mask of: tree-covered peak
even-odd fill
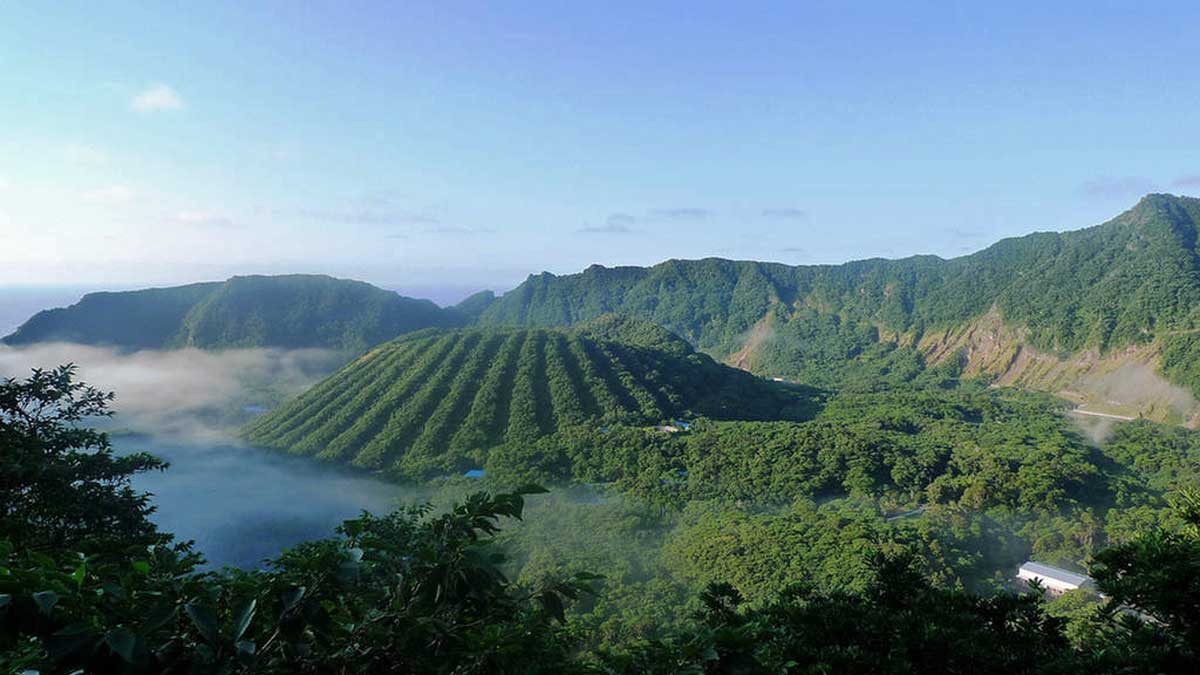
[[[188,347],[215,349],[242,347],[315,347],[359,351],[409,331],[432,326],[448,326],[461,324],[464,320],[426,300],[408,298],[363,282],[318,275],[236,276],[224,281],[124,292],[91,293],[70,307],[40,311],[3,342],[14,345],[56,341],[108,346],[131,350]]]
[[[1091,348],[1103,353],[1131,345],[1141,345],[1200,327],[1194,308],[1200,307],[1200,266],[1195,255],[1200,199],[1153,193],[1107,223],[1075,231],[1038,233],[1002,240],[974,254],[949,259],[924,254],[896,260],[875,258],[836,265],[799,265],[719,259],[668,260],[646,268],[589,268],[580,274],[538,277],[499,298],[480,315],[481,324],[573,325],[607,314],[619,314],[657,323],[709,354],[763,374],[805,379],[821,372],[837,377],[844,363],[858,359],[879,343],[916,344],[929,333],[962,331],[995,309],[1003,323],[1035,349],[1065,357]]]
[[[285,406],[259,418],[246,429],[246,439],[255,444],[415,478],[485,466],[508,447],[523,447],[547,437],[574,429],[601,430],[610,425],[657,425],[676,418],[706,417],[716,419],[797,419],[811,413],[810,392],[771,383],[692,352],[679,338],[654,325],[618,317],[606,317],[575,331],[532,328],[476,328],[422,331],[395,339],[365,354]],[[613,342],[615,336],[635,342]]]

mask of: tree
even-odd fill
[[[871,555],[872,581],[861,591],[832,591],[801,584],[762,604],[749,603],[729,584],[712,584],[705,593],[697,627],[667,640],[642,642],[626,650],[601,655],[609,672],[636,673],[1005,673],[1071,672],[1072,655],[1062,631],[1063,621],[1045,614],[1037,595],[999,594],[992,598],[931,588],[911,553]]]
[[[47,371],[36,368],[27,380],[6,379],[0,383],[0,537],[21,548],[75,550],[87,553],[111,552],[131,546],[165,542],[169,537],[158,532],[148,518],[154,510],[147,495],[133,490],[129,479],[139,472],[165,469],[168,464],[146,453],[116,456],[105,433],[75,425],[84,418],[108,416],[113,395],[74,380],[75,367],[70,364]]]
[[[529,589],[510,582],[501,571],[506,557],[491,543],[503,519],[521,518],[525,494],[543,491],[534,485],[506,495],[473,494],[441,516],[422,505],[379,517],[364,514],[339,528],[340,537],[307,543],[286,552],[261,571],[196,572],[198,557],[152,525],[150,497],[131,488],[130,476],[167,465],[148,455],[116,456],[105,434],[76,425],[85,418],[107,415],[112,395],[75,381],[72,365],[49,371],[35,370],[29,380],[0,382],[0,672],[177,673],[363,673],[568,672],[573,669],[572,643],[562,635],[566,604],[588,590],[595,577],[582,572],[567,580],[549,579]]]
[[[1175,511],[1184,525],[1176,530],[1159,528],[1143,533],[1130,542],[1098,552],[1089,570],[1099,589],[1110,597],[1102,616],[1108,621],[1116,649],[1110,647],[1106,657],[1122,663],[1137,663],[1148,672],[1195,672],[1200,660],[1200,490],[1190,489],[1181,492],[1175,499]]]

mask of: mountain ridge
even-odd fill
[[[894,260],[876,258],[833,265],[801,266],[711,258],[689,261],[672,259],[650,267],[607,268],[594,265],[575,275],[536,274],[492,303],[479,317],[483,325],[570,325],[606,313],[621,313],[662,324],[708,354],[757,373],[828,385],[817,372],[836,362],[855,359],[883,345],[912,349],[921,360],[930,355],[919,347],[926,334],[958,329],[996,310],[1003,324],[1018,331],[1021,344],[1063,360],[1091,349],[1103,354],[1129,346],[1157,344],[1155,369],[1172,382],[1200,391],[1200,375],[1190,365],[1200,353],[1200,340],[1183,342],[1175,335],[1200,327],[1200,268],[1196,248],[1200,216],[1200,199],[1153,193],[1110,221],[1079,230],[1037,233],[1003,239],[978,252],[950,259],[923,255]]]
[[[565,327],[616,314],[659,325],[711,357],[760,375],[825,387],[906,381],[927,367],[961,361],[962,372],[1047,391],[1085,392],[1083,403],[1103,403],[1098,386],[1112,368],[1135,363],[1160,379],[1148,396],[1116,397],[1123,413],[1200,420],[1200,409],[1166,386],[1183,386],[1200,395],[1200,199],[1152,193],[1109,221],[1082,229],[1005,238],[980,251],[950,259],[921,254],[899,259],[874,258],[838,264],[800,265],[709,257],[695,260],[670,259],[649,267],[592,265],[573,275],[538,273],[500,297],[484,290],[447,309],[358,282],[316,276],[246,277],[163,289],[91,294],[72,307],[40,312],[3,341],[10,345],[57,339],[127,348],[330,347],[358,353],[399,335],[428,327],[493,326]]]
[[[452,308],[444,309],[427,300],[409,298],[363,282],[318,275],[238,275],[223,281],[130,291],[89,293],[72,306],[40,311],[1,341],[10,346],[56,341],[115,347],[128,350],[191,347],[210,349],[257,347],[300,348],[315,347],[358,352],[403,333],[428,327],[451,327],[468,321]]]

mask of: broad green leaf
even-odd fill
[[[87,566],[86,560],[83,560],[71,575],[70,578],[75,582],[77,586],[82,586],[83,582],[86,578]]]
[[[118,600],[124,600],[127,596],[125,589],[119,584],[112,582],[103,583],[102,592]]]
[[[539,600],[545,610],[549,615],[560,623],[565,623],[565,611],[561,599],[557,593],[549,592],[541,594]]]
[[[257,603],[257,599],[252,599],[246,603],[236,617],[234,623],[231,638],[235,642],[241,639],[245,632],[248,628],[255,614]]]
[[[123,627],[119,627],[111,630],[105,635],[105,643],[118,655],[127,663],[133,663],[134,657],[134,652],[137,641],[136,635],[128,629]]]
[[[186,613],[206,641],[212,643],[217,642],[219,635],[219,631],[218,622],[214,613],[207,607],[193,603],[188,603],[184,607]]]
[[[143,632],[148,634],[156,631],[173,619],[176,613],[177,609],[176,605],[172,603],[164,603],[155,607],[147,614],[141,627]]]
[[[53,591],[46,591],[34,592],[32,596],[35,603],[43,614],[49,615],[53,609],[57,604],[59,600],[59,596]]]
[[[285,612],[292,610],[298,605],[305,595],[306,589],[304,586],[295,586],[286,591],[282,598]]]
[[[52,660],[61,660],[75,653],[90,643],[93,637],[86,625],[77,623],[69,625],[50,636],[45,640],[46,653]]]
[[[216,654],[212,648],[205,644],[200,643],[195,646],[195,652],[199,655],[201,663],[213,663],[216,658]]]

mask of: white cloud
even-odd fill
[[[113,185],[83,192],[80,196],[84,201],[103,204],[120,204],[127,203],[132,200],[135,194],[131,187],[123,185]]]
[[[131,109],[138,112],[156,112],[182,109],[184,105],[182,100],[172,88],[164,84],[156,84],[134,96],[130,102]]]

